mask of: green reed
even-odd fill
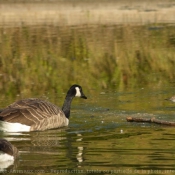
[[[27,26],[12,28],[0,28],[0,88],[1,94],[12,96],[26,94],[29,96],[32,94],[39,95],[49,92],[54,94],[61,90],[66,90],[71,84],[75,83],[80,84],[88,89],[94,88],[113,88],[118,89],[136,87],[159,85],[173,81],[175,77],[175,34],[174,27],[142,26],[87,26],[70,27],[62,26],[63,27],[49,26],[38,26],[32,27]]]

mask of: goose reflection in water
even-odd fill
[[[69,132],[69,128],[63,128],[61,129],[53,130],[49,130],[41,132],[30,132],[30,136],[31,140],[28,146],[27,144],[23,153],[28,160],[31,156],[31,161],[28,161],[28,166],[31,162],[31,167],[34,164],[38,166],[43,166],[43,164],[47,164],[49,168],[54,166],[55,170],[57,167],[58,163],[61,168],[61,165],[67,163],[68,165],[71,161],[76,163],[78,168],[82,166],[83,158],[83,153],[84,149],[81,145],[83,138],[82,134],[77,134]],[[73,144],[76,140],[77,144],[78,142],[78,146],[75,147]],[[32,158],[34,155],[35,159],[33,160]],[[28,157],[26,156],[29,155]]]
[[[77,149],[78,147],[78,152],[76,157],[79,163],[78,167],[81,167],[81,163],[83,162],[83,146],[78,146]],[[81,134],[77,134],[77,136],[80,138],[76,139],[77,142],[81,142],[82,140],[83,139]]]
[[[60,149],[62,148],[62,144],[67,138],[65,132],[66,134],[66,128],[61,128],[63,129],[51,130],[50,130],[42,132],[36,132],[30,133],[31,137],[31,143],[30,147],[28,151],[30,151],[34,153],[54,154],[58,154],[62,152],[57,149],[60,148]],[[56,149],[58,151],[55,151],[55,147]]]
[[[58,168],[63,169],[65,168],[64,164],[69,164],[73,162],[76,164],[77,168],[83,167],[82,166],[82,164],[84,160],[83,157],[84,147],[82,146],[82,142],[83,138],[82,134],[72,133],[67,127],[65,128],[53,130],[49,130],[41,132],[9,133],[4,133],[0,135],[4,138],[8,138],[9,141],[15,141],[15,146],[19,148],[19,157],[17,163],[16,163],[9,167],[9,169],[17,170],[20,169],[38,169],[38,166],[39,167],[45,171],[51,170],[49,169],[53,169],[57,170]],[[73,144],[77,143],[76,146]]]

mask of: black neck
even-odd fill
[[[67,96],[66,96],[62,109],[62,110],[64,113],[67,119],[68,118],[69,120],[70,114],[70,110],[71,104],[73,97]]]

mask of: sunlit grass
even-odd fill
[[[29,97],[31,94],[40,95],[46,92],[55,93],[68,89],[71,84],[76,83],[80,84],[88,89],[94,88],[112,88],[119,89],[137,87],[162,85],[174,80],[175,76],[174,65],[175,67],[175,34],[174,27],[158,26],[111,26],[97,25],[91,26],[87,25],[76,27],[60,27],[48,26],[44,27],[40,26],[34,27],[2,28],[0,30],[0,88],[1,94],[12,96],[19,94],[20,95],[27,94]]]

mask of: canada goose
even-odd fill
[[[0,139],[0,169],[6,168],[14,163],[14,161],[17,157],[18,155],[18,151],[16,147],[14,146],[8,141],[4,139]]]
[[[1,126],[3,131],[11,132],[26,131],[39,131],[67,126],[69,122],[70,110],[71,102],[74,97],[80,97],[86,99],[87,99],[82,90],[82,87],[78,85],[72,85],[68,91],[63,105],[62,109],[61,109],[57,106],[47,101],[35,98],[24,99],[19,101],[15,102],[6,108],[1,111],[0,116],[0,120],[2,120],[1,124],[0,125]]]
[[[174,102],[175,102],[175,96],[173,96],[170,98],[164,100],[168,100]]]

